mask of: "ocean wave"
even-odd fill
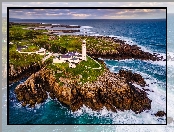
[[[50,24],[53,25],[61,25],[59,24]]]
[[[68,25],[71,26],[80,26],[78,25]]]
[[[128,44],[131,45],[136,45],[141,48],[141,50],[145,51],[143,52],[148,52],[152,54],[154,53],[151,49],[138,43],[133,40],[134,38],[127,37],[121,36],[109,35],[107,36],[113,37],[117,37],[114,39],[119,39],[124,41]],[[163,56],[163,58],[166,58],[166,54],[162,53],[156,53],[160,55],[158,56]],[[156,44],[159,45],[163,45],[161,44]]]
[[[90,116],[94,116],[100,119],[101,118],[112,119],[112,124],[154,124],[165,124],[166,122],[166,117],[159,117],[161,118],[152,115],[160,110],[167,112],[166,111],[166,88],[164,82],[160,81],[153,77],[147,74],[140,71],[138,73],[142,75],[145,79],[146,83],[150,85],[144,87],[144,89],[148,89],[151,91],[145,91],[148,93],[148,97],[152,100],[152,105],[151,110],[145,111],[139,114],[136,114],[132,111],[131,110],[119,111],[116,113],[109,111],[104,107],[103,109],[98,112],[91,109],[83,105],[79,110],[75,112],[71,112],[75,119],[77,117],[82,117],[86,114]],[[142,90],[143,87],[140,86],[136,84],[132,84]],[[112,66],[111,68],[114,72],[114,68],[118,66]],[[125,66],[124,68],[131,70],[134,70],[130,68]]]
[[[81,26],[81,28],[94,28],[91,26]]]
[[[89,34],[95,34],[95,32],[86,32]]]
[[[131,59],[127,59],[125,60],[104,60],[106,65],[109,69],[110,71],[116,73],[117,71],[118,73],[120,69],[129,70],[133,72],[142,74],[143,72],[146,73],[146,70],[148,74],[165,75],[164,74],[166,70],[166,61],[154,61],[138,60]],[[147,66],[151,67],[149,68],[151,69],[147,69]],[[156,67],[155,69],[153,68]],[[158,70],[161,69],[160,71]],[[157,68],[159,69],[156,69]]]
[[[156,65],[157,65],[161,66],[166,67],[166,61],[152,61],[150,60],[146,61],[148,60],[143,60],[144,62],[149,63]]]
[[[104,36],[96,33],[95,33],[93,34],[88,35],[91,36]]]
[[[139,48],[145,52],[148,52],[152,54],[154,53],[152,50],[147,47],[141,45],[134,41],[133,42],[133,38],[126,37],[122,36],[112,35],[104,35],[93,32],[92,33],[90,29],[86,29],[87,28],[92,28],[94,27],[87,26],[83,26],[81,27],[84,31],[84,28],[86,32],[89,36],[102,36],[107,37],[105,36],[110,37],[114,37],[112,38],[117,39],[125,41],[127,44],[132,45],[138,45],[136,46],[141,47]],[[166,58],[166,54],[162,53],[157,53],[160,58],[162,55],[165,60]],[[161,44],[156,44],[159,45],[163,45]]]
[[[146,110],[139,114],[135,114],[132,110],[127,110],[123,111],[117,110],[117,112],[108,111],[105,106],[99,111],[94,111],[88,107],[84,105],[79,109],[79,110],[75,112],[71,112],[70,114],[75,118],[82,118],[87,114],[89,118],[90,116],[98,118],[98,120],[102,120],[99,122],[102,122],[104,124],[165,124],[166,122],[166,118],[164,117],[156,117],[152,114],[157,111]],[[107,120],[109,120],[112,122],[107,122]],[[86,123],[82,121],[81,124]],[[96,123],[94,122],[93,122],[94,124]],[[103,121],[104,120],[106,121]]]
[[[166,47],[166,45],[164,44],[148,44],[150,45],[154,46],[153,45]]]

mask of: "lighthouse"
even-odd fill
[[[85,60],[86,62],[86,42],[87,41],[83,40],[82,45],[82,60]]]

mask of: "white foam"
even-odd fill
[[[115,37],[115,35],[108,35],[109,37]],[[107,35],[106,35],[106,36],[107,36]]]
[[[157,53],[160,54],[156,56],[159,57],[163,56],[164,59],[166,59],[166,53]]]
[[[59,24],[51,24],[54,25],[61,25]]]
[[[71,26],[79,26],[77,25],[68,25]]]
[[[155,61],[147,60],[149,61],[145,60],[142,60],[142,61],[153,64],[162,66],[166,67],[166,61]]]
[[[85,114],[86,114],[100,118],[100,117],[108,119],[112,119],[112,123],[115,124],[149,124],[153,123],[155,124],[159,124],[158,118],[159,120],[159,118],[152,115],[150,114],[155,114],[151,111],[147,111],[147,110],[139,114],[135,114],[132,110],[119,111],[119,109],[116,114],[116,112],[108,111],[105,106],[104,108],[99,111],[94,111],[87,107],[83,105],[83,107],[79,108],[81,109],[75,112],[71,112],[71,113],[74,117],[74,118],[82,116]],[[165,124],[165,118],[166,117],[162,117],[164,120],[159,123],[164,124]]]
[[[166,91],[164,87],[163,89],[163,82],[161,82],[152,77],[145,73],[139,72],[142,76],[146,78],[145,80],[149,86],[146,86],[143,88],[151,90],[149,91],[145,91],[149,94],[147,95],[152,101],[151,106],[151,110],[147,110],[139,114],[135,114],[132,110],[121,111],[117,111],[117,113],[110,111],[108,111],[105,107],[101,110],[99,112],[95,111],[94,111],[90,108],[87,107],[83,105],[79,110],[75,112],[71,112],[71,113],[74,117],[83,116],[84,114],[88,114],[92,116],[95,116],[99,118],[101,117],[103,118],[112,119],[112,123],[115,124],[161,124],[165,124],[166,117],[157,117],[152,114],[154,114],[158,111],[161,110],[166,112]],[[142,87],[136,84],[132,84],[135,86],[142,90]],[[170,106],[171,112],[174,107],[174,100],[172,106]],[[172,100],[173,100],[172,95],[170,95],[171,99]],[[174,114],[169,114],[172,116],[174,116]],[[153,90],[154,92],[151,91]],[[115,67],[114,65],[113,67]],[[147,78],[148,76],[148,80]]]
[[[81,28],[94,28],[91,26],[81,26]]]
[[[145,52],[153,53],[151,50],[144,46],[140,45],[132,40],[132,38],[130,38],[122,36],[115,36],[113,35],[112,36],[117,38],[115,39],[119,39],[126,42],[127,44],[132,45],[136,45],[142,49],[140,50],[143,50]]]
[[[143,90],[141,86],[134,83],[131,85],[133,85],[138,88],[142,90]]]
[[[95,34],[95,32],[88,32],[88,34]]]

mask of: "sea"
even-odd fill
[[[3,118],[6,118],[6,110],[8,109],[9,113],[8,118],[10,124],[62,124],[74,124],[74,126],[67,127],[57,126],[53,126],[53,131],[58,131],[69,130],[69,128],[73,127],[74,131],[78,131],[82,128],[87,131],[91,129],[89,126],[80,126],[75,124],[111,124],[107,127],[103,126],[95,126],[92,131],[113,131],[121,130],[125,131],[129,130],[140,131],[144,130],[149,131],[153,130],[154,126],[122,126],[110,125],[113,124],[166,124],[167,118],[168,117],[174,118],[174,70],[174,59],[172,60],[174,56],[174,31],[173,27],[174,21],[174,15],[168,15],[168,19],[142,19],[123,20],[119,19],[115,20],[111,19],[75,19],[71,20],[45,19],[12,19],[9,21],[18,22],[29,22],[58,24],[75,25],[80,25],[80,34],[85,34],[91,36],[105,36],[116,37],[127,42],[127,43],[132,45],[135,44],[139,46],[143,50],[152,53],[156,53],[167,59],[170,58],[167,62],[167,69],[166,66],[166,61],[148,61],[129,59],[117,61],[118,60],[104,60],[104,61],[111,72],[116,73],[121,69],[130,70],[133,72],[141,74],[149,86],[145,87],[151,90],[147,92],[149,97],[152,101],[151,106],[151,110],[147,110],[139,114],[135,114],[133,111],[129,110],[115,112],[109,111],[105,108],[97,112],[85,106],[81,107],[78,111],[74,112],[56,100],[52,100],[49,98],[42,104],[36,105],[36,108],[30,108],[22,107],[20,102],[16,99],[16,95],[13,93],[16,86],[24,82],[27,78],[14,83],[9,86],[9,98],[8,96],[9,106],[6,105],[7,95],[3,93],[2,99],[4,108],[1,114],[4,114]],[[167,125],[169,126],[160,126],[155,129],[161,131],[173,131],[174,122]],[[159,111],[163,111],[167,113],[167,117],[156,117],[154,114]],[[41,126],[35,126],[31,128],[29,126],[27,131],[40,130]],[[18,126],[19,130],[23,130],[23,127]],[[46,126],[45,131],[51,127]]]

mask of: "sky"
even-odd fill
[[[156,18],[165,18],[166,14],[166,10],[164,9],[10,9],[9,12],[9,17],[12,18],[20,18],[22,19],[27,18],[34,19],[38,18],[43,19],[84,19],[137,19]]]
[[[99,19],[148,19],[165,18],[166,14],[166,10],[158,9],[103,9],[97,8],[99,9],[22,9],[10,10],[9,13],[10,18],[19,18],[24,19],[22,18],[33,19],[37,18],[44,19],[46,18],[51,19],[55,18],[58,19],[94,19],[92,18]],[[2,5],[2,16],[6,16],[7,11],[7,7],[96,7],[132,7],[167,7],[167,12],[170,13],[174,13],[174,2],[3,2]]]

